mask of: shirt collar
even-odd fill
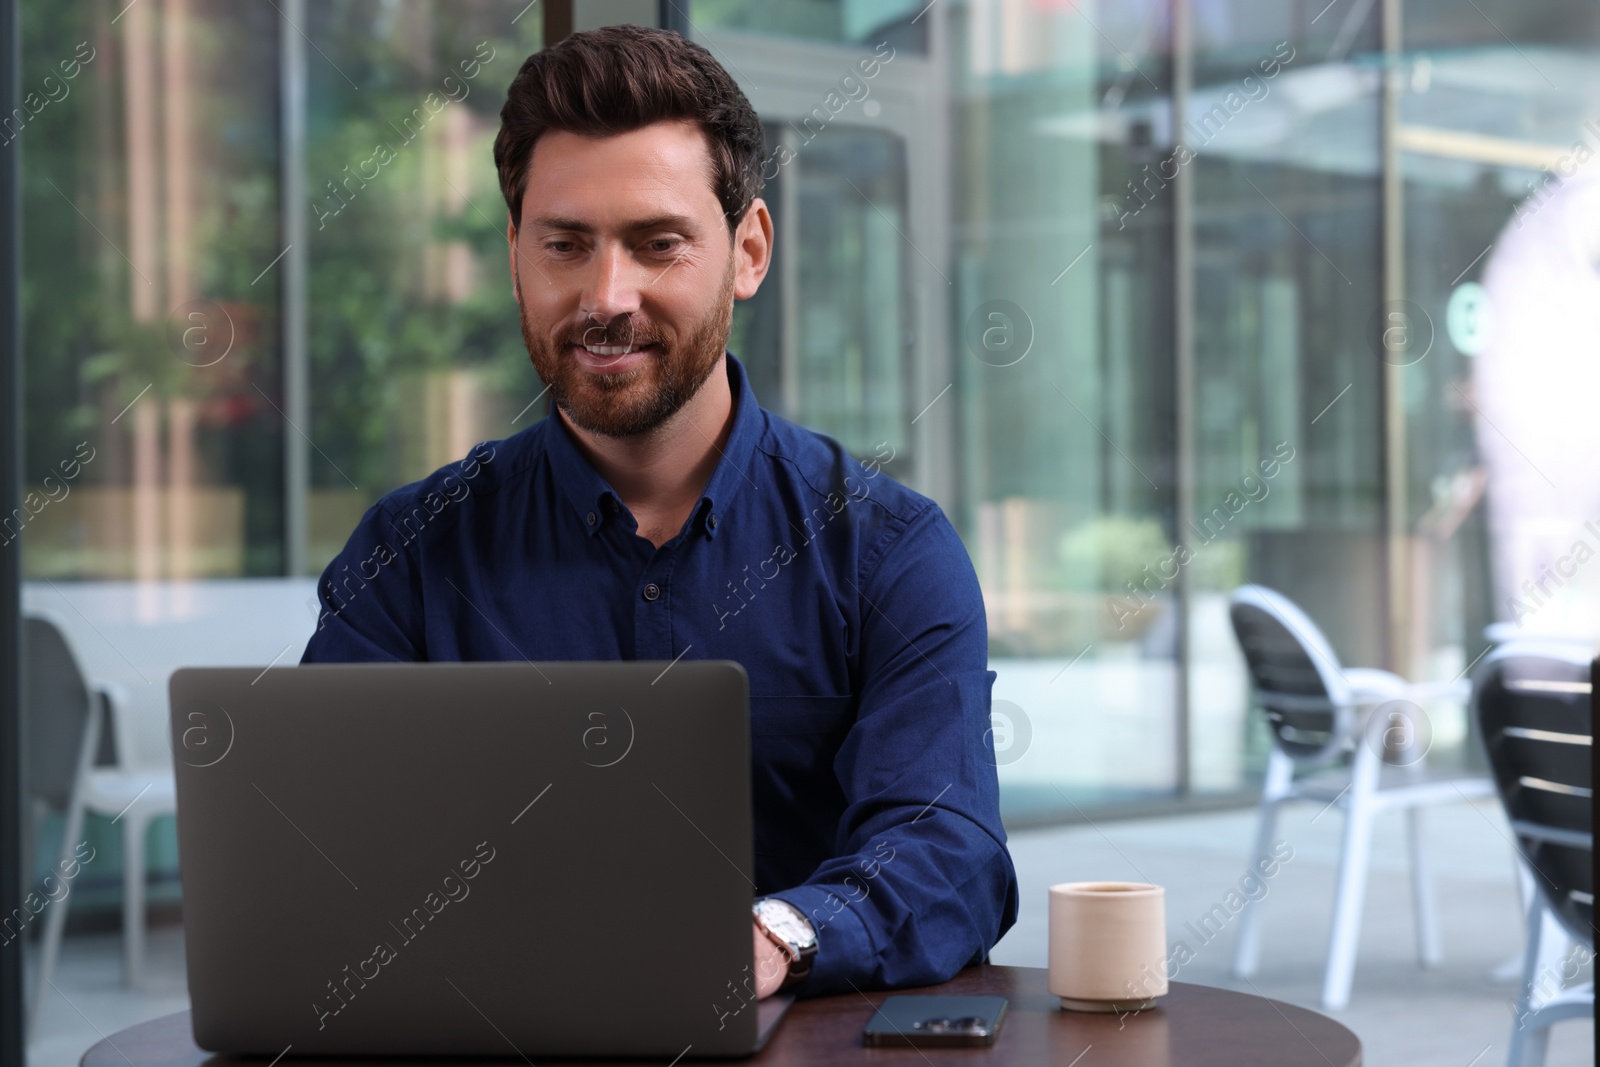
[[[740,488],[750,481],[749,468],[761,430],[762,414],[741,363],[729,352],[725,353],[725,367],[735,407],[732,430],[691,518],[689,528],[711,539],[726,529],[725,517]],[[623,505],[617,493],[581,453],[572,434],[554,409],[545,421],[552,423],[547,432],[545,450],[556,481],[569,502],[581,528],[592,535],[619,513]]]

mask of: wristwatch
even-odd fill
[[[756,900],[753,905],[754,922],[782,951],[788,961],[788,974],[779,989],[785,989],[799,982],[809,974],[818,946],[816,931],[810,922],[798,908],[779,898],[765,897]]]

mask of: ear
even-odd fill
[[[755,198],[748,207],[733,237],[733,253],[735,257],[734,297],[738,300],[748,299],[755,295],[771,264],[774,230],[770,212],[762,198]]]
[[[510,270],[513,284],[513,296],[517,303],[521,304],[519,276],[517,261],[517,228],[508,211],[508,227],[507,234]]]

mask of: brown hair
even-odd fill
[[[620,134],[663,121],[686,120],[696,122],[708,138],[715,189],[732,234],[753,199],[762,193],[763,130],[757,115],[738,85],[706,49],[675,32],[629,24],[607,26],[573,34],[527,58],[509,87],[493,152],[502,191],[515,225],[520,226],[527,175],[536,141],[548,130],[562,130],[596,138]]]

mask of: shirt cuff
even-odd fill
[[[871,981],[871,975],[877,971],[876,952],[862,917],[855,913],[855,908],[864,898],[858,897],[853,901],[836,887],[823,884],[807,884],[767,895],[786,901],[801,911],[816,931],[818,946],[809,974],[789,990],[799,999],[849,991]]]

